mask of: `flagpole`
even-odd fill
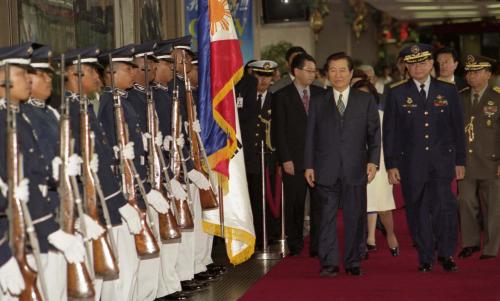
[[[223,195],[222,178],[221,174],[218,173],[218,184],[219,204],[219,215],[220,225],[221,237],[224,238],[225,238],[224,227],[224,199],[223,201],[224,196]]]

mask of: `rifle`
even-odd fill
[[[98,211],[97,198],[98,183],[96,183],[90,164],[91,158],[94,154],[94,147],[93,134],[90,128],[88,109],[88,98],[82,94],[81,85],[81,65],[79,60],[78,65],[79,83],[80,117],[80,143],[83,162],[82,167],[82,177],[84,202],[89,216],[97,223],[102,226],[99,220],[99,215]],[[101,197],[101,202],[106,220],[106,231],[96,239],[92,241],[93,267],[96,274],[103,277],[112,277],[118,275],[119,271],[118,266],[115,259],[116,249],[112,250],[106,236],[110,235],[110,240],[114,245],[114,240],[112,236],[112,226],[109,217],[109,213],[105,199]]]
[[[165,188],[161,185],[162,181],[162,175],[161,171],[165,171],[165,167],[163,155],[160,148],[156,143],[156,139],[158,131],[158,122],[156,113],[154,100],[152,96],[148,76],[148,63],[147,56],[145,53],[144,59],[145,86],[147,109],[147,115],[149,139],[148,138],[149,166],[149,174],[150,182],[154,189],[159,190],[171,206],[172,203]],[[177,222],[171,209],[169,208],[166,214],[162,214],[158,213],[159,221],[159,231],[161,239],[166,240],[179,238],[181,234]],[[169,180],[168,173],[164,173],[165,181]]]
[[[135,178],[143,196],[145,199],[145,194],[143,185],[132,160],[125,158],[123,152],[125,146],[128,142],[128,132],[126,127],[124,111],[123,110],[120,97],[116,92],[114,80],[114,68],[111,54],[109,54],[109,63],[111,84],[113,99],[116,135],[120,151],[120,169],[122,177],[122,188],[128,203],[138,211],[140,216],[142,229],[140,233],[134,235],[136,249],[139,256],[151,255],[159,253],[159,248],[158,243],[153,234],[146,220],[146,213],[138,206],[134,183]]]
[[[59,187],[58,187],[61,205],[61,226],[62,230],[68,233],[73,234],[75,230],[74,227],[74,208],[79,192],[77,186],[75,192],[75,181],[74,177],[70,176],[67,171],[67,167],[69,163],[69,158],[72,152],[71,141],[70,122],[69,103],[69,99],[65,97],[64,80],[65,75],[64,72],[65,67],[64,54],[61,57],[61,106],[60,129],[60,156],[62,163],[60,167]],[[87,299],[95,297],[95,292],[90,275],[84,262],[77,263],[68,263],[67,268],[67,283],[68,297],[74,299]],[[81,214],[80,217],[81,229],[85,232],[83,217]],[[80,61],[80,56],[77,60]]]
[[[183,66],[184,78],[186,89],[185,88],[188,123],[188,133],[191,140],[191,151],[195,169],[201,173],[207,178],[210,179],[209,175],[202,166],[201,157],[200,153],[204,153],[204,148],[198,134],[194,130],[193,123],[196,119],[191,86],[186,70],[186,54],[184,50],[182,51],[183,59]],[[201,206],[203,210],[213,209],[218,207],[217,197],[211,187],[205,190],[199,189]],[[211,170],[207,163],[206,169]]]
[[[11,101],[10,92],[11,85],[10,76],[10,66],[8,62],[4,67],[5,74],[4,85],[6,93],[7,105],[7,135],[6,139],[7,147],[7,151],[6,158],[7,162],[8,202],[9,206],[10,236],[10,242],[13,248],[14,255],[19,265],[25,284],[25,288],[19,296],[19,300],[28,301],[41,301],[42,298],[36,284],[37,278],[37,272],[32,269],[27,262],[26,253],[26,232],[30,241],[38,271],[40,271],[40,276],[42,291],[45,300],[48,300],[46,296],[46,285],[43,277],[39,245],[30,214],[28,209],[26,203],[16,197],[15,191],[23,178],[23,172],[22,155],[19,151],[18,137],[17,132],[17,117],[19,110],[19,104]]]

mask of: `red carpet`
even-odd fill
[[[287,257],[254,285],[240,300],[280,300],[284,301],[297,300],[445,300],[459,301],[464,300],[500,300],[500,259],[480,260],[478,252],[466,260],[455,258],[460,270],[455,273],[444,273],[441,266],[435,265],[433,271],[429,273],[421,273],[417,271],[418,263],[416,251],[412,246],[406,224],[405,214],[403,210],[396,210],[395,216],[396,233],[398,237],[401,251],[399,257],[391,257],[384,237],[377,232],[377,244],[378,250],[369,254],[370,258],[361,264],[366,274],[360,277],[346,276],[341,265],[341,274],[334,279],[324,279],[319,277],[319,260],[307,257],[308,250],[304,250],[303,255],[296,257]]]

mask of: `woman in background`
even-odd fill
[[[382,150],[381,155],[380,164],[377,177],[367,186],[367,211],[368,215],[367,230],[367,251],[372,251],[376,250],[376,241],[375,236],[377,217],[380,216],[380,220],[386,231],[387,242],[392,256],[399,256],[399,245],[394,230],[394,226],[392,212],[395,208],[395,203],[393,195],[393,189],[392,185],[388,183]],[[351,83],[352,88],[360,90],[374,95],[378,103],[379,109],[380,122],[382,123],[383,117],[383,102],[375,87],[371,84],[366,75],[361,71],[355,70]]]

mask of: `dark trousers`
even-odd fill
[[[340,200],[342,200],[343,208],[344,232],[345,241],[344,250],[344,268],[358,267],[365,253],[367,219],[366,208],[367,204],[366,185],[349,185],[339,180],[332,186],[317,185],[315,188],[316,201],[318,202],[321,216],[319,231],[319,256],[321,267],[325,268],[339,265],[339,251],[337,233],[337,214]]]
[[[458,207],[457,202],[451,190],[451,179],[430,178],[428,181],[422,182],[402,179],[402,188],[410,231],[418,252],[420,263],[432,264],[435,260],[435,251],[437,247],[438,256],[444,257],[448,257],[454,254],[457,242],[457,217]]]
[[[256,237],[256,246],[260,248],[263,242],[263,224],[262,215],[263,217],[262,208],[262,182],[261,174],[247,173],[247,180],[252,211],[254,226]],[[272,216],[270,209],[266,201],[266,223],[268,240],[278,237],[280,223],[277,219]]]
[[[319,236],[319,225],[321,218],[321,209],[318,202],[316,200],[315,193],[315,189],[309,189],[310,195],[310,242],[309,246],[310,254],[318,254]]]
[[[307,186],[303,172],[299,172],[294,175],[283,174],[284,195],[285,201],[285,228],[288,246],[291,253],[300,253],[303,247],[303,233],[305,202]]]

